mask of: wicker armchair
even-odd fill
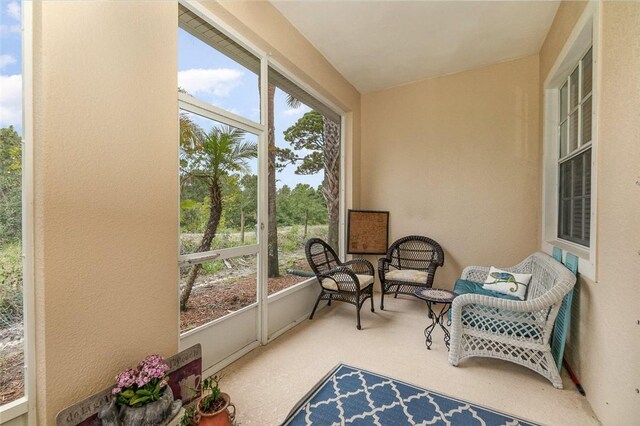
[[[555,320],[564,297],[575,285],[576,277],[565,267],[546,254],[538,252],[533,254],[519,264],[506,270],[511,272],[532,274],[526,301],[516,301],[475,294],[463,294],[454,299],[451,310],[451,334],[449,363],[455,366],[462,360],[469,357],[489,357],[506,360],[525,366],[547,378],[557,388],[562,389],[562,382],[550,348],[550,340]],[[464,269],[461,279],[484,283],[489,271],[489,267],[470,266]]]
[[[371,263],[364,259],[355,259],[345,262],[341,262],[333,249],[323,240],[316,238],[312,238],[307,241],[305,248],[306,257],[310,266],[317,278],[321,291],[309,319],[312,320],[320,300],[328,300],[329,306],[333,300],[350,303],[356,306],[357,320],[357,329],[361,330],[360,309],[368,297],[371,301],[371,311],[374,312],[373,291],[374,269]]]
[[[388,250],[385,258],[380,258],[378,262],[378,269],[381,285],[381,309],[384,310],[384,295],[393,293],[396,298],[398,294],[404,294],[413,295],[416,288],[423,287],[432,288],[436,268],[444,265],[444,252],[440,245],[432,239],[422,236],[408,236],[395,241]]]

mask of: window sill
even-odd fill
[[[20,416],[28,413],[28,400],[26,396],[22,397],[9,403],[0,406],[0,425],[10,421]]]
[[[564,240],[560,240],[556,239],[543,242],[543,251],[550,255],[552,255],[553,247],[557,247],[563,250],[563,260],[565,259],[566,253],[571,253],[575,255],[579,258],[579,263],[578,270],[579,274],[595,282],[595,254],[590,249]]]

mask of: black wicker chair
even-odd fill
[[[405,294],[412,295],[417,287],[432,288],[436,268],[444,265],[444,252],[440,245],[432,239],[422,236],[408,236],[395,241],[388,250],[385,258],[380,258],[378,262],[378,269],[381,285],[381,309],[384,310],[384,295],[393,293],[396,298],[398,294]]]
[[[355,305],[357,313],[357,329],[361,330],[360,315],[360,310],[367,298],[371,298],[371,311],[374,312],[373,291],[373,285],[375,272],[372,264],[364,259],[355,259],[345,262],[341,262],[333,249],[323,240],[316,238],[307,240],[305,251],[309,264],[317,278],[321,291],[309,318],[312,320],[320,300],[328,300],[329,306],[333,300],[345,302]]]

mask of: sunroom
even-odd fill
[[[633,425],[640,423],[640,285],[640,3],[611,1],[126,1],[0,1],[0,165],[0,425],[86,425],[137,424],[126,416],[176,396],[155,424],[174,424],[220,390],[231,397],[222,411],[229,423],[243,425],[314,424],[470,424]],[[481,293],[503,274],[529,292],[518,296]],[[422,270],[411,257],[427,243],[434,264]],[[401,268],[404,261],[408,288],[384,274]],[[464,283],[478,286],[477,294],[461,294]],[[473,264],[502,269],[470,269]],[[491,354],[487,342],[497,334]]]

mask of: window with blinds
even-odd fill
[[[586,247],[590,246],[591,205],[592,127],[592,49],[589,49],[569,75],[560,89],[559,146],[558,164],[559,168],[558,238],[576,243]]]

